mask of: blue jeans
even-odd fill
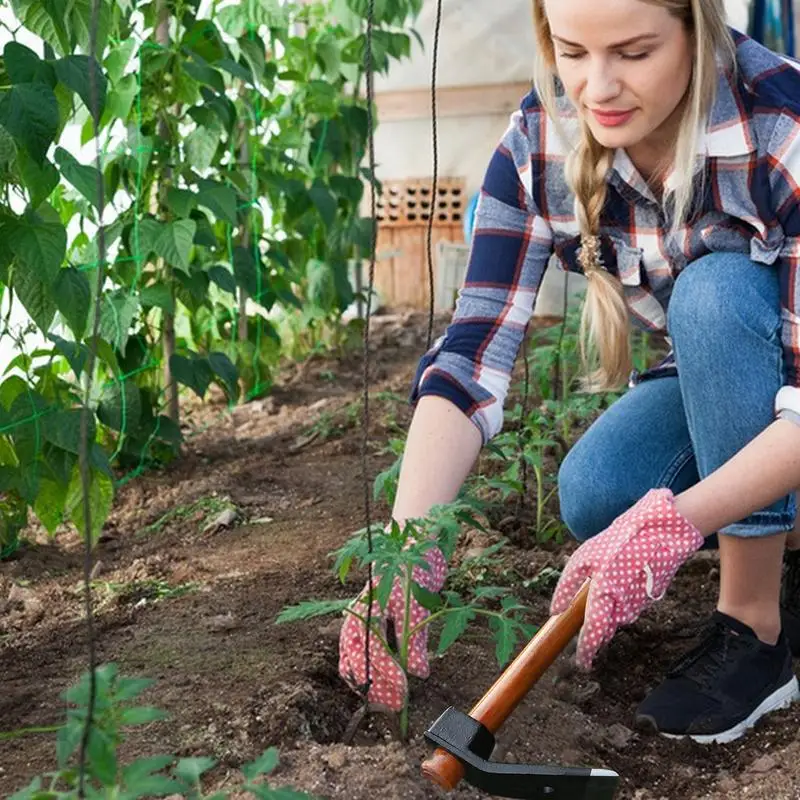
[[[562,520],[580,542],[604,530],[615,518],[633,505],[651,488],[667,487],[678,495],[726,462],[774,421],[773,403],[784,378],[778,276],[776,269],[754,263],[741,254],[714,253],[693,261],[676,279],[668,310],[668,330],[675,352],[678,375],[639,382],[601,415],[567,454],[559,473],[559,492]],[[794,493],[774,504],[722,529],[719,533],[745,537],[766,536],[792,529],[796,515]]]

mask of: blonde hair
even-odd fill
[[[580,140],[568,155],[565,170],[566,179],[576,198],[577,219],[581,236],[579,260],[589,283],[581,323],[581,350],[586,376],[584,387],[590,391],[600,391],[618,387],[626,382],[631,369],[630,322],[622,286],[619,279],[600,266],[599,238],[601,217],[607,194],[607,175],[613,161],[613,152],[596,141],[584,119],[580,119]],[[735,46],[727,26],[723,0],[640,0],[663,8],[684,23],[694,40],[693,70],[676,144],[673,169],[676,175],[683,176],[674,193],[674,230],[692,216],[694,202],[693,179],[700,127],[704,123],[714,101],[718,79],[718,58],[726,68],[735,66]],[[539,99],[549,116],[558,126],[556,58],[543,0],[533,0],[533,14],[537,45],[534,80]]]

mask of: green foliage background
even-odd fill
[[[96,52],[90,52],[91,0],[15,0],[3,10],[18,22],[7,28],[0,66],[0,296],[4,313],[2,335],[14,341],[15,355],[0,382],[0,558],[13,551],[30,509],[51,534],[66,520],[96,539],[119,481],[175,456],[181,443],[179,384],[202,397],[216,383],[233,403],[268,392],[281,353],[297,356],[348,336],[341,314],[354,300],[353,269],[368,253],[373,230],[359,210],[371,176],[364,165],[369,119],[363,97],[366,0],[205,2],[197,0],[101,1]],[[421,0],[377,0],[372,58],[378,72],[410,54]],[[92,531],[84,531],[78,463],[81,408],[91,410],[90,440]],[[61,146],[75,126],[79,126],[81,148]],[[27,323],[20,328],[10,323],[22,306]],[[90,347],[96,354],[92,375],[87,375]],[[31,337],[46,344],[30,348]]]

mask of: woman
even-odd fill
[[[500,430],[510,375],[546,265],[552,258],[589,279],[583,325],[591,365],[587,386],[598,390],[623,385],[631,371],[629,322],[668,333],[674,350],[665,362],[630,381],[631,389],[596,421],[566,457],[558,477],[562,518],[581,544],[564,571],[552,601],[553,614],[564,610],[587,576],[593,580],[576,658],[587,669],[599,648],[663,594],[678,568],[713,534],[718,534],[721,574],[718,606],[701,640],[637,709],[637,726],[706,743],[734,740],[770,710],[785,707],[800,696],[779,609],[783,553],[795,523],[795,492],[800,486],[800,217],[796,204],[800,174],[800,74],[794,65],[726,26],[722,0],[534,0],[537,46],[536,91],[525,99],[488,168],[478,209],[469,270],[451,326],[421,362],[414,393],[417,405],[410,429],[393,517],[398,520],[424,516],[432,505],[452,501],[485,442]],[[396,708],[406,689],[402,669],[375,649],[370,698]],[[364,680],[363,627],[349,614],[342,631],[340,672],[353,684]],[[418,569],[417,579],[435,591],[446,572],[440,552],[432,550],[430,571]],[[425,641],[417,641],[409,672],[428,675]],[[406,613],[395,597],[388,616]]]

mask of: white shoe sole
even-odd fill
[[[786,684],[778,689],[769,696],[744,720],[727,730],[713,734],[697,735],[659,733],[664,737],[672,739],[682,739],[689,738],[701,744],[723,744],[731,742],[739,738],[751,728],[763,716],[773,711],[787,708],[794,702],[800,699],[800,688],[797,677],[793,676]]]

